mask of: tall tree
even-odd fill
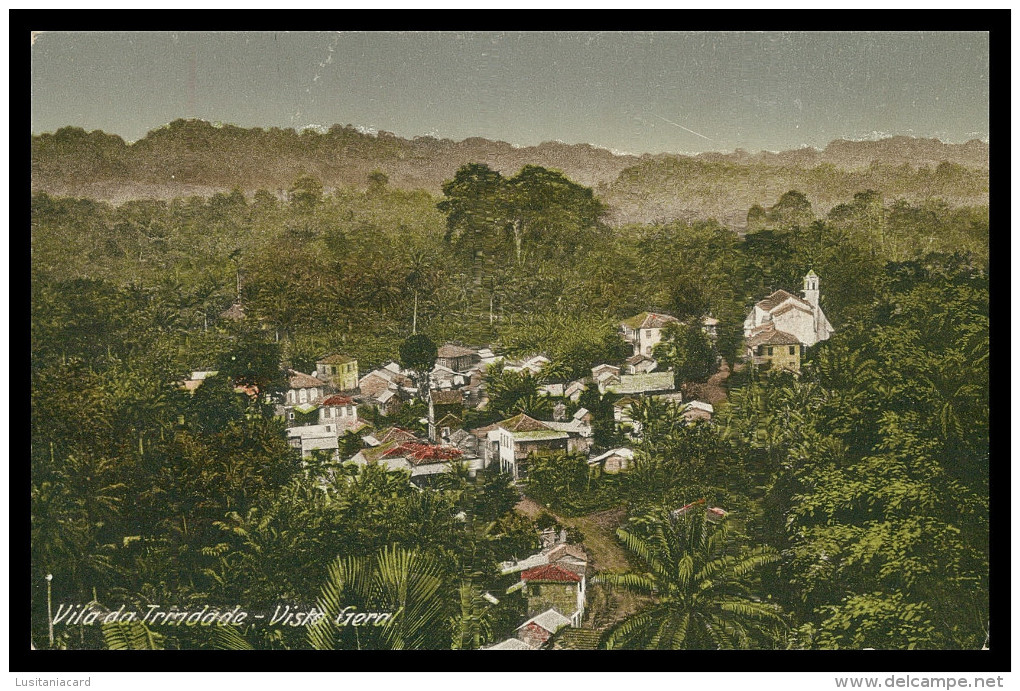
[[[652,596],[652,604],[610,629],[602,641],[605,648],[674,649],[717,649],[744,648],[754,645],[774,646],[786,623],[778,607],[763,601],[748,586],[749,576],[756,570],[779,559],[778,555],[768,547],[740,548],[728,541],[725,519],[719,524],[710,523],[704,511],[697,508],[678,518],[666,511],[649,518],[642,534],[621,527],[616,534],[629,551],[642,561],[646,569],[643,573],[604,573],[596,576],[595,582]]]

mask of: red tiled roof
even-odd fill
[[[526,581],[578,582],[583,579],[580,575],[563,567],[553,564],[545,565],[526,570],[521,573],[521,580]]]
[[[774,328],[769,330],[764,330],[748,339],[747,343],[748,347],[753,348],[762,345],[795,345],[800,343],[799,339],[795,336],[786,332],[775,330]]]
[[[350,397],[336,394],[328,397],[322,403],[323,406],[347,406],[352,404],[354,400]]]
[[[376,437],[381,444],[384,444],[395,441],[402,442],[417,442],[418,438],[412,433],[397,426],[393,426],[385,430]]]
[[[446,461],[458,458],[464,454],[461,450],[450,447],[420,443],[405,442],[386,451],[382,457],[403,457],[409,459],[417,465],[426,462]]]

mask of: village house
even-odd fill
[[[307,425],[292,427],[286,430],[288,442],[292,447],[300,451],[302,459],[310,458],[315,451],[323,451],[328,452],[331,459],[335,461],[339,460],[338,452],[339,446],[339,438],[337,426],[333,424],[321,424],[317,425]]]
[[[586,386],[584,381],[579,380],[571,382],[565,386],[563,396],[569,400],[576,403],[578,401]]]
[[[443,367],[456,372],[466,372],[481,361],[481,356],[478,351],[457,344],[447,343],[438,348],[437,354],[436,365]]]
[[[582,548],[575,545],[567,544],[565,531],[561,535],[552,530],[550,534],[543,533],[543,547],[539,552],[517,561],[508,561],[500,564],[501,575],[519,573],[540,566],[551,564],[556,564],[582,575],[586,575],[588,559],[586,554]]]
[[[438,437],[437,431],[438,423],[449,417],[455,418],[457,422],[455,423],[450,420],[445,420],[444,426],[449,427],[456,424],[455,429],[462,425],[464,410],[464,394],[458,390],[430,390],[428,398],[428,436],[430,441],[434,443]],[[448,429],[447,436],[453,431]]]
[[[599,388],[600,392],[604,392],[606,386],[611,383],[619,381],[620,373],[620,368],[613,365],[603,363],[595,366],[591,370],[592,374],[592,378]]]
[[[568,452],[570,432],[552,429],[549,423],[537,420],[522,413],[512,418],[496,423],[487,433],[489,444],[485,453],[486,460],[499,458],[501,472],[511,474],[515,480],[521,479],[525,471],[523,465],[526,458],[533,452]]]
[[[467,385],[471,379],[470,374],[458,372],[446,367],[437,364],[430,373],[429,378],[429,384],[431,389],[444,389],[459,388]]]
[[[593,437],[593,432],[590,422],[590,415],[585,420],[586,409],[580,409],[585,412],[580,416],[576,414],[571,419],[562,421],[539,421],[551,429],[560,432],[565,432],[569,435],[567,447],[568,453],[587,454],[591,448]]]
[[[463,427],[463,419],[452,414],[447,414],[435,423],[435,438],[430,440],[430,442],[459,447],[453,440],[453,435],[458,432],[464,432]]]
[[[396,363],[392,362],[383,367],[373,370],[362,377],[359,381],[358,387],[362,395],[375,396],[387,389],[409,389],[416,390],[413,380],[402,372],[401,367]]]
[[[517,629],[517,635],[522,642],[533,649],[541,648],[555,633],[564,628],[572,625],[572,621],[554,608],[551,608],[530,618]]]
[[[636,354],[625,360],[625,370],[627,374],[642,374],[654,371],[657,366],[657,361],[651,357],[643,354]]]
[[[184,380],[180,382],[181,388],[193,394],[196,389],[203,384],[206,378],[214,376],[219,373],[217,370],[200,370],[191,372],[190,378]]]
[[[663,328],[670,323],[679,323],[678,319],[670,315],[645,312],[639,314],[625,320],[620,324],[624,339],[633,346],[634,355],[640,355],[651,356],[655,345],[661,341]]]
[[[591,466],[598,466],[603,474],[613,474],[628,470],[633,466],[634,460],[634,450],[624,447],[609,450],[596,456],[589,458],[588,463]]]
[[[483,459],[470,456],[455,448],[418,442],[398,441],[394,440],[377,446],[359,451],[350,461],[358,465],[377,464],[390,471],[399,470],[409,471],[411,482],[420,486],[427,483],[432,476],[451,471],[451,463],[466,463],[470,474],[473,478],[485,465]]]
[[[322,400],[336,390],[333,386],[313,376],[288,369],[288,387],[284,394],[282,405],[277,405],[276,414],[284,418],[287,426],[294,426],[315,424],[319,421],[316,412]]]
[[[340,391],[351,391],[358,388],[359,382],[358,369],[356,360],[345,355],[339,354],[333,354],[316,362],[316,377],[330,384]]]
[[[553,608],[561,613],[566,613],[568,619],[574,626],[578,626],[583,616],[586,600],[586,575],[561,564],[550,563],[521,571],[520,582],[527,599],[527,616],[532,617]]]
[[[828,339],[834,331],[820,305],[820,277],[812,269],[803,279],[803,299],[784,290],[777,290],[756,304],[748,315],[743,325],[746,344],[746,358],[755,366],[768,364],[773,368],[799,372],[801,357],[806,353],[806,348]]]
[[[484,368],[494,363],[499,358],[490,347],[478,349],[477,353],[479,357],[479,361],[475,366],[475,368]]]
[[[506,371],[520,372],[527,371],[533,376],[538,375],[545,366],[550,364],[551,360],[547,357],[543,355],[535,355],[525,359],[505,362],[504,369]]]
[[[684,409],[683,415],[688,422],[694,422],[698,420],[710,421],[714,413],[714,409],[712,405],[701,401],[693,400],[688,402]]]
[[[449,428],[450,430],[448,438],[444,437],[446,426],[440,427],[439,430],[443,444],[455,447],[469,455],[481,457],[485,450],[479,448],[479,440],[471,433],[463,429],[463,422],[458,429]]]
[[[358,418],[357,413],[358,406],[352,397],[336,394],[324,398],[319,407],[319,424],[324,425],[336,425],[341,434],[349,430],[358,430],[366,424]]]
[[[411,432],[402,428],[396,426],[392,426],[378,431],[371,434],[366,434],[361,438],[367,447],[376,447],[393,442],[422,442],[419,438]]]
[[[328,393],[332,393],[332,387],[318,378],[289,369],[287,370],[288,378],[288,389],[285,395],[285,406],[293,406],[308,403],[316,403]]]

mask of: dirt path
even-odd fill
[[[726,391],[724,387],[724,382],[730,376],[731,371],[727,362],[723,360],[719,370],[708,379],[706,383],[702,384],[687,384],[690,394],[690,398],[697,400],[701,400],[714,406],[726,400]]]
[[[553,516],[560,524],[580,531],[584,537],[583,546],[591,558],[593,568],[597,570],[620,571],[628,571],[630,564],[626,552],[616,540],[615,531],[620,524],[625,514],[625,509],[621,507],[572,518],[561,516],[526,496],[515,508],[520,513],[533,520],[544,512]]]

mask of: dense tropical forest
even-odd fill
[[[301,464],[270,404],[235,393],[234,382],[272,393],[286,388],[281,364],[308,372],[325,352],[355,356],[362,372],[394,359],[413,330],[434,340],[493,346],[510,357],[545,353],[559,378],[585,377],[592,366],[630,354],[617,331],[621,320],[644,310],[720,320],[715,350],[731,372],[713,421],[686,425],[680,406],[650,401],[633,409],[642,431],[632,472],[594,475],[583,458],[566,455],[539,460],[522,491],[549,509],[540,524],[618,508],[617,548],[629,554],[627,562],[596,576],[592,595],[609,623],[599,644],[608,647],[717,648],[981,648],[989,621],[988,208],[947,195],[902,194],[904,176],[930,176],[962,186],[981,176],[953,162],[925,172],[835,174],[826,188],[782,189],[748,207],[741,234],[708,216],[612,225],[608,195],[543,166],[525,165],[507,175],[483,163],[468,163],[446,178],[440,192],[396,188],[382,170],[368,171],[361,183],[324,188],[321,177],[295,169],[286,189],[233,190],[202,196],[110,201],[37,192],[32,197],[31,373],[32,639],[35,647],[288,648],[478,648],[509,636],[522,619],[522,598],[505,593],[497,564],[529,555],[538,545],[535,521],[514,508],[521,496],[508,477],[491,468],[475,479],[456,471],[420,491],[401,472]],[[160,608],[272,611],[282,603],[335,613],[345,605],[405,608],[395,625],[365,632],[321,622],[313,626],[179,627],[56,625],[51,643],[47,607],[92,603],[109,610]],[[774,289],[797,290],[808,268],[822,277],[822,303],[836,333],[808,351],[801,376],[741,368],[743,320],[751,306]],[[544,405],[530,377],[492,372],[490,405],[477,424]],[[608,449],[622,441],[608,398],[589,388],[579,402],[595,414],[597,446]],[[671,511],[700,498],[729,512],[722,523],[677,518]],[[189,395],[175,383],[200,368],[226,372]],[[693,365],[682,383],[697,387],[711,372]],[[241,322],[218,317],[238,299],[247,315]],[[676,347],[675,371],[683,371],[687,349]],[[414,406],[400,423],[413,426],[422,412]]]

